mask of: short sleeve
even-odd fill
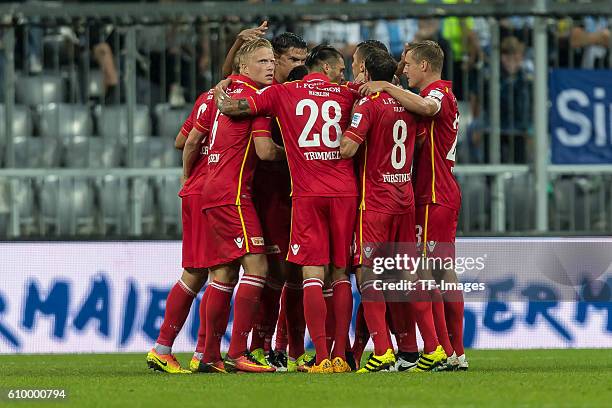
[[[363,143],[365,141],[371,126],[370,112],[374,105],[373,104],[369,97],[364,97],[359,101],[354,110],[350,125],[344,134],[345,136],[359,144]]]
[[[436,114],[438,114],[443,106],[443,102],[445,97],[445,93],[440,89],[431,89],[425,97],[426,99],[430,99],[434,101],[437,105],[437,109]]]
[[[258,116],[253,119],[251,129],[251,133],[253,138],[262,137],[267,137],[271,138],[271,130],[272,118],[264,116]]]
[[[211,123],[211,114],[213,110],[213,104],[211,101],[207,101],[200,105],[196,114],[196,118],[194,126],[197,130],[203,133],[207,133],[210,131]]]
[[[280,103],[279,92],[283,85],[274,85],[263,88],[247,98],[251,111],[258,115],[271,116],[275,116],[275,111]]]

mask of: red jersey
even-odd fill
[[[202,93],[197,99],[191,112],[181,128],[181,134],[187,138],[197,120],[201,118],[202,125],[201,129],[208,133],[210,129],[210,117],[208,114],[214,104],[214,90],[212,89],[207,92]],[[197,194],[201,194],[206,173],[208,148],[206,143],[207,137],[202,140],[202,145],[200,150],[200,154],[191,172],[190,176],[185,182],[179,194],[180,197]]]
[[[353,104],[359,96],[347,87],[332,83],[324,74],[314,73],[306,76],[301,80],[267,87],[247,99],[252,111],[258,114],[275,115],[283,138],[292,182],[292,197],[311,196],[336,197],[348,197],[357,196],[356,180],[352,161],[341,159],[339,149],[340,141],[343,131],[348,125]]]
[[[215,105],[210,110],[211,126],[210,135],[208,139],[208,148],[207,173],[203,187],[206,192],[203,201],[203,208],[209,208],[226,205],[241,205],[242,200],[250,200],[252,196],[252,181],[257,159],[252,138],[260,136],[270,137],[270,127],[271,119],[263,117],[251,118],[234,118],[221,114]],[[253,81],[245,76],[237,75],[229,77],[233,80],[226,92],[233,98],[244,98],[254,94],[258,89]],[[204,131],[205,122],[198,120],[195,125],[198,130]]]
[[[433,203],[459,210],[461,201],[461,194],[459,186],[453,174],[455,162],[459,116],[456,99],[452,91],[452,82],[439,80],[434,82],[421,91],[420,96],[427,98],[432,98],[440,102],[440,108],[437,114],[430,118],[423,118],[419,135],[424,135],[424,141],[417,159],[415,190],[416,205]]]
[[[349,129],[345,132],[345,136],[360,144],[364,143],[365,147],[359,160],[360,184],[361,193],[360,208],[390,214],[403,214],[414,208],[414,197],[411,179],[411,171],[417,128],[417,124],[414,116],[406,111],[401,104],[386,93],[378,93],[362,99],[355,108]]]

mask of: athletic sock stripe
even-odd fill
[[[310,286],[315,286],[322,287],[322,284],[317,282],[313,282],[309,283],[305,283],[303,286],[303,288],[312,287]]]
[[[229,288],[224,286],[219,285],[213,282],[213,283],[210,284],[210,286],[218,290],[223,291],[228,293],[232,293],[233,292],[233,288]]]
[[[342,280],[338,280],[332,283],[332,288],[335,288],[336,285],[343,284],[345,283],[350,285],[351,284],[349,280],[343,279]]]
[[[215,280],[214,279],[212,283],[217,284],[215,285],[221,286],[227,288],[234,288],[235,284],[225,283],[220,282]]]
[[[323,285],[323,281],[321,279],[315,278],[308,278],[303,280],[303,283],[311,283],[316,282],[321,284],[322,287]]]
[[[240,284],[243,285],[249,285],[257,287],[264,288],[265,285],[262,283],[257,282],[248,280],[242,280]]]
[[[258,283],[265,284],[266,282],[266,278],[254,275],[243,275],[241,279],[242,280],[247,280],[254,281]]]
[[[177,282],[181,288],[189,294],[193,296],[196,296],[196,293],[189,288],[186,283],[181,280],[183,279],[179,279]]]

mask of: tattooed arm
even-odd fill
[[[246,98],[236,99],[231,98],[225,91],[222,87],[217,86],[214,92],[215,102],[220,112],[228,116],[249,116],[255,113],[252,111]]]

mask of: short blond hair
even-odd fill
[[[444,59],[444,53],[440,46],[437,42],[428,40],[412,43],[408,47],[408,51],[412,53],[412,57],[416,62],[427,61],[430,65],[433,71],[439,74],[442,70]]]
[[[244,64],[246,64],[249,57],[257,50],[261,48],[267,48],[273,51],[273,48],[271,44],[266,38],[260,38],[255,40],[245,42],[240,48],[237,52],[235,57],[235,61],[237,61],[238,68]]]

